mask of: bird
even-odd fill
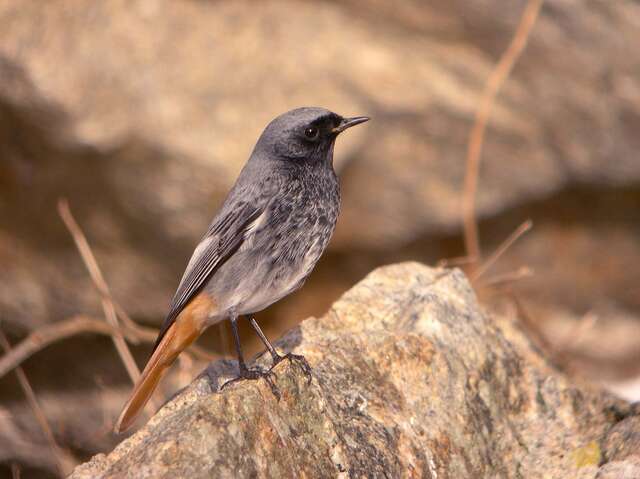
[[[325,250],[334,231],[340,208],[340,186],[333,165],[335,138],[347,129],[370,120],[366,116],[344,117],[320,107],[303,107],[294,109],[278,116],[267,125],[221,207],[194,251],[171,302],[169,311],[160,330],[151,355],[116,423],[115,430],[119,434],[131,427],[154,391],[162,377],[181,352],[197,339],[209,326],[229,319],[238,360],[239,375],[220,388],[239,380],[265,378],[275,395],[279,395],[270,378],[274,367],[284,359],[298,362],[310,379],[311,370],[304,356],[289,353],[281,356],[271,344],[252,315],[266,308],[302,286]],[[251,325],[271,355],[273,363],[268,371],[247,367],[241,348],[237,322],[243,316],[248,317]]]

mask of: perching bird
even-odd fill
[[[266,378],[273,390],[269,377],[270,372],[247,368],[243,357],[236,323],[239,316],[258,312],[301,287],[324,251],[335,228],[340,206],[339,182],[333,168],[333,153],[336,137],[347,128],[368,121],[367,117],[344,118],[325,109],[308,107],[295,109],[277,117],[267,126],[221,208],[193,253],[171,303],[170,310],[161,329],[152,354],[119,418],[115,430],[120,433],[130,427],[151,396],[162,376],[180,353],[194,341],[208,327],[228,318],[232,327],[240,372],[239,379]],[[279,355],[261,331],[254,318],[249,321],[273,357],[273,366],[285,358],[298,360],[308,375],[309,367],[302,356],[289,354],[284,356]]]

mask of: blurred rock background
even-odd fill
[[[343,210],[332,245],[303,289],[257,317],[273,339],[308,315],[320,315],[331,302],[375,266],[407,259],[430,263],[464,254],[460,209],[468,137],[486,78],[510,41],[526,1],[468,0],[384,2],[220,1],[116,0],[100,2],[77,0],[42,2],[1,0],[0,15],[0,322],[13,344],[41,326],[79,314],[102,317],[100,299],[56,210],[57,199],[65,196],[91,244],[115,298],[136,321],[157,328],[193,248],[235,178],[268,120],[300,105],[321,105],[345,115],[367,114],[374,120],[339,140],[335,161],[342,180]],[[486,307],[513,312],[549,352],[560,367],[608,386],[628,398],[640,399],[640,291],[640,56],[640,4],[632,0],[547,0],[524,53],[498,97],[485,136],[477,204],[483,253],[490,253],[525,219],[532,218],[535,228],[511,248],[488,274],[489,280],[527,265],[536,273],[530,278],[479,291]],[[81,460],[118,442],[109,429],[131,385],[109,338],[84,335],[52,345],[23,364],[60,444]],[[13,374],[0,378],[0,471],[8,476],[12,462],[33,474],[55,474],[43,438]],[[187,382],[205,364],[185,358],[163,390],[168,395]],[[200,343],[221,355],[230,351],[222,328],[213,328]],[[258,351],[258,342],[247,328],[242,333],[249,349]],[[141,365],[149,351],[149,344],[132,347]]]

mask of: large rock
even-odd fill
[[[602,477],[636,477],[640,471],[637,445],[639,432],[638,411],[595,390],[573,384],[552,368],[511,321],[483,315],[468,283],[459,271],[435,270],[412,262],[378,269],[342,297],[322,319],[309,318],[279,341],[280,348],[305,354],[313,368],[313,379],[310,385],[298,365],[284,362],[275,369],[282,398],[278,402],[264,381],[243,381],[218,393],[219,385],[233,372],[230,362],[213,363],[195,382],[159,411],[147,424],[108,455],[99,455],[75,470],[71,478],[127,477],[144,478],[179,477],[422,477],[434,478],[489,477]],[[258,362],[263,366],[268,362],[263,356]]]
[[[371,114],[375,121],[339,140],[336,162],[342,178],[344,205],[336,237],[304,289],[261,314],[260,321],[274,338],[308,314],[321,314],[340,294],[375,266],[412,258],[429,263],[463,253],[457,225],[467,137],[484,81],[511,38],[525,2],[492,0],[329,2],[207,2],[150,0],[93,2],[86,0],[49,2],[0,0],[0,318],[13,343],[40,326],[78,313],[102,315],[99,299],[54,208],[59,196],[67,196],[96,253],[114,295],[135,319],[158,325],[192,249],[267,120],[299,104],[321,104],[347,114]],[[526,262],[538,272],[525,296],[549,336],[566,345],[554,324],[570,335],[581,316],[595,311],[600,319],[589,337],[572,345],[592,364],[608,352],[607,378],[637,374],[637,342],[628,325],[638,319],[637,252],[639,60],[632,50],[640,40],[636,19],[640,6],[632,0],[547,0],[523,55],[498,98],[485,141],[478,205],[482,217],[498,221],[480,225],[485,252],[494,248],[525,216],[553,223],[530,236],[501,260],[506,272]],[[105,418],[120,405],[129,382],[108,340],[83,337],[46,348],[24,365],[61,443],[83,457],[110,448],[110,436],[93,432],[108,429],[92,405],[104,387]],[[0,384],[6,410],[3,422],[17,422],[35,443],[42,437],[13,379],[7,376]],[[20,440],[1,457],[17,459],[13,451],[29,452]],[[0,442],[19,437],[6,426]],[[603,201],[602,185],[609,185],[604,195],[627,200]],[[602,221],[581,225],[597,211]],[[66,407],[72,397],[77,407],[71,416]],[[202,338],[213,346],[216,330]],[[148,351],[141,348],[134,352],[142,362]],[[588,194],[575,195],[575,183]],[[254,351],[259,341],[244,345]]]

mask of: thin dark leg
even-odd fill
[[[281,361],[283,357],[279,355],[259,326],[254,318],[250,316],[249,320],[251,325],[267,349],[271,355],[274,363],[278,364],[277,363]]]
[[[234,341],[235,348],[238,358],[239,368],[241,372],[241,376],[244,371],[248,371],[243,355],[242,350],[239,333],[237,326],[237,318],[231,318],[230,320]]]
[[[221,390],[230,384],[245,379],[253,380],[262,378],[266,381],[274,395],[279,401],[280,397],[280,394],[271,377],[273,374],[270,370],[265,372],[259,369],[250,369],[247,367],[243,356],[237,324],[237,317],[231,317],[230,321],[233,333],[235,347],[238,358],[239,370],[240,374],[239,377],[229,380],[222,385]]]
[[[250,317],[249,320],[251,325],[271,355],[273,360],[273,363],[270,371],[279,363],[283,360],[286,359],[290,361],[297,361],[308,379],[309,384],[312,378],[311,372],[311,368],[304,356],[288,353],[283,356],[280,355],[269,341],[253,317]]]

